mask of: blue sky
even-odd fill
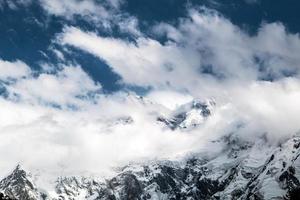
[[[246,140],[254,140],[258,137],[267,137],[271,144],[277,144],[299,131],[300,101],[300,17],[299,13],[300,3],[295,0],[278,1],[266,0],[228,0],[224,1],[210,0],[201,1],[167,0],[158,1],[130,0],[0,0],[0,108],[0,157],[5,158],[0,167],[3,172],[19,163],[32,169],[52,169],[58,171],[62,168],[72,171],[88,170],[95,171],[117,165],[148,159],[172,158],[201,150],[211,151],[218,149],[210,144],[212,140],[233,132]],[[194,130],[187,132],[169,130],[157,123],[157,116],[168,116],[194,99],[215,102],[210,117]],[[128,126],[118,122],[129,118],[133,120]],[[16,147],[7,153],[11,146]]]

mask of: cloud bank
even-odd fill
[[[299,78],[300,60],[300,41],[299,34],[290,34],[281,23],[263,24],[255,35],[250,35],[216,12],[205,8],[195,10],[190,8],[188,17],[179,19],[177,25],[161,23],[151,27],[153,37],[146,36],[138,28],[139,21],[134,17],[122,25],[130,24],[133,40],[103,36],[95,32],[88,32],[78,27],[68,26],[52,41],[63,48],[75,48],[93,55],[104,62],[122,78],[122,84],[127,85],[151,88],[149,93],[140,98],[131,93],[121,91],[111,94],[104,94],[99,83],[95,82],[80,66],[61,62],[56,72],[41,72],[37,74],[21,61],[10,61],[0,60],[0,82],[5,94],[0,99],[0,150],[0,156],[7,158],[0,164],[0,170],[10,168],[18,162],[29,168],[71,172],[86,171],[96,172],[135,161],[154,159],[175,158],[192,152],[221,150],[209,142],[232,132],[247,140],[266,135],[272,144],[276,144],[299,131],[300,105],[300,82]],[[168,115],[181,105],[190,102],[193,98],[208,99],[214,98],[216,104],[211,116],[202,126],[188,132],[172,131],[164,127],[155,120],[161,114]],[[70,17],[75,14],[95,16],[105,14],[104,8],[92,1],[51,1],[42,0],[44,6],[51,14]],[[113,6],[117,9],[119,3],[114,1]]]

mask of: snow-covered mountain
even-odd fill
[[[19,166],[8,176],[0,182],[1,191],[6,195],[12,198],[26,200],[49,199],[53,200],[64,199],[87,199],[91,200],[102,199],[154,199],[152,200],[183,199],[197,200],[205,199],[290,199],[293,193],[299,192],[300,182],[300,161],[299,157],[300,153],[300,137],[296,136],[277,146],[268,145],[267,141],[263,137],[254,143],[250,143],[241,141],[236,137],[232,135],[215,142],[225,146],[222,152],[212,157],[208,157],[204,155],[194,155],[187,158],[183,161],[157,161],[141,164],[134,164],[126,166],[120,170],[116,176],[104,181],[100,181],[96,179],[84,177],[58,177],[55,183],[54,191],[48,191],[42,190],[33,182],[31,174],[23,169]]]
[[[185,156],[176,160],[154,160],[141,163],[133,163],[115,170],[115,175],[105,178],[86,176],[58,176],[48,189],[43,187],[35,174],[23,168],[19,165],[6,177],[0,183],[0,192],[11,199],[28,200],[137,200],[170,200],[195,200],[216,199],[228,200],[235,199],[244,200],[299,199],[300,187],[300,136],[296,135],[279,144],[272,144],[264,137],[260,137],[251,142],[241,138],[238,134],[232,133],[210,142],[214,145],[220,146],[222,150],[212,154],[200,153]],[[156,122],[162,126],[175,130],[183,131],[195,129],[203,124],[214,112],[215,101],[203,101],[195,100],[187,104],[181,106],[168,114],[157,115]],[[108,126],[121,125],[131,125],[135,121],[129,116],[119,118],[114,122],[110,121]],[[143,104],[152,104],[142,99],[136,98]]]

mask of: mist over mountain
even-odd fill
[[[300,199],[300,127],[299,123],[300,117],[300,3],[295,0],[280,1],[262,0],[216,0],[186,1],[164,0],[160,1],[126,0],[0,0],[0,199],[35,200],[143,200],[150,199],[154,200],[255,199]]]

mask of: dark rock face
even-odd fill
[[[299,187],[300,189],[300,184],[299,180],[295,177],[295,168],[292,166],[291,166],[279,176],[279,183],[280,183],[282,188],[286,189],[288,192],[288,196],[289,196],[293,199],[298,195],[300,198]]]
[[[300,198],[300,187],[297,188],[290,191],[289,192],[286,198],[284,199],[295,200],[299,200]]]
[[[0,193],[0,200],[16,200],[14,199],[13,199],[7,196],[2,193]]]
[[[136,200],[140,199],[141,194],[142,192],[142,188],[140,184],[135,175],[129,173],[125,173],[112,179],[108,182],[109,188],[113,191],[119,190],[119,198],[120,200],[124,200],[129,199]]]
[[[157,120],[159,122],[161,122],[168,126],[171,130],[175,130],[180,122],[179,122],[175,119],[167,119],[163,117],[158,117]]]
[[[201,110],[201,114],[203,117],[207,117],[211,114],[211,110],[209,109],[209,105],[205,103],[201,102],[194,101],[192,104],[191,108],[194,109]]]
[[[157,121],[162,122],[166,125],[172,130],[174,130],[179,127],[182,122],[186,119],[186,113],[181,113],[176,115],[170,119],[167,119],[163,117],[159,117],[158,116]]]

